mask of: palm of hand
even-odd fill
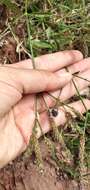
[[[19,95],[16,90],[17,89],[11,90],[9,88],[6,92],[11,93],[6,97],[9,97],[9,99],[5,97],[6,105],[7,109],[9,107],[8,113],[6,113],[3,117],[1,112],[0,127],[0,139],[2,143],[0,145],[0,165],[1,167],[11,160],[12,160],[23,151],[24,151],[29,141],[30,137],[32,133],[32,129],[34,124],[35,117],[34,108],[34,100],[35,96],[33,93],[30,95],[25,95],[23,98],[19,91]],[[44,112],[40,114],[40,121],[43,128],[43,131],[46,132],[49,130],[49,126],[47,114],[45,111]],[[58,116],[55,121],[57,125],[63,124],[65,121],[65,117],[64,113],[60,110],[60,112]],[[69,89],[69,85],[68,83],[62,90],[62,94],[65,94],[66,91],[67,96],[63,98],[63,95],[62,97],[63,101],[66,98],[66,99],[72,96],[74,93],[75,95],[75,88],[73,93],[69,94],[69,97],[68,96],[68,90],[65,89]],[[77,105],[77,102],[73,104],[73,107],[82,112],[84,112],[85,111],[80,102]],[[46,94],[44,95],[48,103],[48,106],[53,106],[54,103]],[[21,64],[14,64],[13,67],[19,67],[26,68],[26,64],[25,63]],[[71,65],[71,70],[75,69],[76,67],[76,70],[80,69],[80,63],[78,67],[73,65],[72,67]],[[79,85],[81,85],[81,89],[88,85],[84,82],[82,82],[82,85],[79,81]],[[50,63],[48,63],[48,65],[49,69],[55,72],[57,68],[50,67]],[[43,109],[44,110],[44,108],[42,108],[42,100],[40,100],[41,102],[41,107],[39,103],[39,110],[41,113]],[[88,107],[89,109],[90,105],[90,101],[86,100],[85,100]],[[72,59],[67,62],[69,63],[64,63],[64,65],[66,64],[68,65],[72,63]],[[53,93],[57,98],[58,91],[54,92]],[[76,62],[80,60],[80,55],[79,58],[73,61],[75,61]],[[14,102],[9,106],[8,107],[9,102],[13,102]],[[28,65],[27,63],[27,68],[30,68],[29,63]],[[2,108],[1,106],[1,110],[2,110],[6,109],[4,107]],[[58,63],[55,64],[57,65],[53,67],[58,67]],[[90,72],[90,71],[88,71],[88,77]],[[62,124],[61,121],[61,116],[62,118]],[[87,70],[88,68],[88,63],[87,65]],[[11,100],[12,96],[13,97],[12,101]],[[42,59],[41,57],[41,61],[42,63]],[[61,68],[64,66],[60,66]],[[60,56],[61,58],[61,55],[57,55]],[[62,57],[61,60],[62,62]],[[1,101],[2,103],[2,98]],[[10,106],[11,106],[11,110],[10,107]]]

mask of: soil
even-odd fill
[[[39,169],[35,163],[34,162],[34,155],[32,159],[30,157],[26,158],[23,157],[25,156],[22,156],[17,159],[4,168],[0,170],[0,190],[43,190],[41,189],[45,190],[49,189],[50,190],[78,190],[78,184],[73,180],[71,181],[67,176],[67,175],[60,172],[59,172],[58,168],[55,167],[55,164],[50,157],[50,156],[44,143],[41,139],[40,146],[43,157],[44,163],[43,162],[44,167],[44,171],[41,173]]]

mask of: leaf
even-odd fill
[[[32,42],[33,48],[37,48],[46,49],[52,49],[52,45],[46,41],[40,40],[32,40]]]

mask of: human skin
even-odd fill
[[[73,96],[76,92],[75,88],[74,88],[71,80],[72,78],[72,73],[80,71],[79,75],[86,78],[90,81],[90,58],[84,59],[82,54],[78,51],[73,50],[71,51],[58,52],[56,53],[42,56],[35,59],[36,66],[36,70],[33,70],[32,64],[32,60],[26,60],[12,65],[8,65],[0,66],[0,168],[4,166],[25,150],[32,134],[32,129],[34,125],[35,115],[34,104],[35,94],[42,92],[47,103],[48,107],[53,107],[55,103],[48,95],[47,92],[51,93],[56,97],[57,97],[61,89],[60,100],[66,100]],[[39,98],[38,103],[38,107],[39,119],[42,129],[44,133],[48,132],[50,129],[48,118],[42,98]],[[66,122],[65,114],[63,110],[59,108],[58,116],[54,119],[57,125],[58,126]],[[71,106],[81,113],[84,113],[85,111],[84,107],[80,101],[76,102],[72,102]],[[84,89],[90,84],[83,80],[73,77],[78,86],[80,90]],[[90,109],[90,101],[87,99],[84,100],[87,109]],[[70,74],[66,72],[65,67],[68,67]],[[38,137],[41,135],[39,130],[38,132]],[[82,69],[82,65],[84,66]]]

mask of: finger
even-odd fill
[[[47,105],[49,108],[54,106],[55,104],[56,106],[57,99],[58,97],[60,101],[64,101],[67,100],[74,95],[78,93],[77,92],[74,85],[73,86],[73,82],[71,82],[67,84],[62,90],[58,90],[50,92],[49,94],[47,93],[45,93],[41,94],[41,95],[38,99],[38,110],[40,113],[44,111],[46,109],[46,105],[47,103]],[[34,95],[29,95],[25,97],[24,96],[24,100],[23,98],[19,105],[21,110],[29,108],[30,106],[33,110],[34,108]],[[86,89],[89,84],[90,86],[90,83],[82,79],[78,78],[74,78],[74,81],[80,92],[84,89]],[[90,76],[90,71],[86,71],[83,73],[78,75],[89,80]],[[46,103],[45,105],[45,101]]]
[[[83,71],[90,68],[90,58],[86,58],[88,59],[85,59],[68,67],[68,70],[72,73],[78,72],[79,71]],[[68,87],[69,86],[71,85],[69,83],[68,86],[67,85],[68,92],[67,91],[65,86],[63,91],[62,89],[62,95],[61,93],[60,100],[62,101],[67,99],[76,94],[77,94],[76,91],[76,90],[73,84],[72,83],[73,88],[70,87],[69,89]],[[82,79],[78,78],[76,83],[77,83],[78,90],[79,88],[80,90],[80,91],[84,89],[86,89],[87,86],[90,85],[89,83]],[[56,101],[53,97],[49,96],[47,93],[44,93],[44,98],[48,106],[51,107],[55,105]],[[81,77],[89,80],[90,76],[89,78],[90,73],[89,71],[87,72],[87,71],[81,74],[78,75],[81,76]],[[50,94],[54,96],[56,98],[58,98],[60,93],[60,89],[59,91],[55,91],[51,93]],[[41,111],[45,110],[45,105],[42,106],[42,99],[40,99],[40,105],[41,105],[39,109],[39,110],[43,110]],[[65,73],[68,72],[64,69],[61,69],[60,72],[61,73]]]
[[[43,132],[44,134],[48,132],[50,129],[51,131],[49,120],[47,113],[48,112],[44,112],[40,114],[40,123],[42,127]],[[58,114],[58,115],[55,119],[53,118],[55,122],[56,125],[59,126],[64,125],[67,121],[67,117],[66,119],[65,113],[63,108],[60,108]],[[68,105],[72,107],[78,112],[80,112],[80,114],[85,112],[86,111],[81,101],[79,101],[75,102]],[[83,100],[85,105],[86,105],[88,111],[90,108],[90,100],[86,99]],[[41,131],[42,130],[38,129],[38,135],[37,133],[38,139],[41,135]],[[71,113],[71,109],[70,109],[66,107],[64,107],[68,110],[67,111]]]
[[[90,70],[87,70],[83,72],[78,75],[78,76],[84,78],[82,79],[75,77],[73,79],[75,83],[78,90],[79,91],[83,90],[84,89],[90,85],[90,82],[85,81],[84,79],[90,80]],[[77,91],[72,81],[66,85],[61,91],[60,98],[60,100],[64,101],[68,99],[77,94]]]
[[[34,93],[38,93],[44,91],[49,91],[58,89],[62,87],[71,80],[72,76],[72,75],[68,73],[62,74],[61,74],[58,72],[54,74],[50,72],[41,70],[37,70],[23,69],[19,69],[8,67],[2,67],[4,66],[0,67],[0,79],[1,77],[0,83],[4,82],[13,87],[14,87],[23,94]]]
[[[38,93],[44,91],[55,90],[60,88],[64,85],[71,80],[72,76],[68,73],[64,74],[59,74],[59,72],[58,72],[55,74],[51,73],[47,71],[34,70],[24,69],[19,69],[8,67],[0,67],[0,90],[0,98],[0,115],[3,115],[9,111],[15,104],[21,100],[22,96],[22,95],[27,94]],[[4,103],[4,104],[2,103],[3,101]]]
[[[46,107],[45,103],[46,101],[46,103],[48,107],[52,107],[56,104],[56,100],[58,97],[60,101],[64,101],[67,100],[76,94],[77,94],[77,92],[73,83],[74,82],[71,82],[67,84],[62,90],[58,90],[50,92],[51,96],[49,94],[45,93],[42,94],[38,100],[38,110],[40,113],[44,111],[46,108]],[[30,96],[31,95],[24,97],[20,103],[20,109],[27,109],[28,107],[32,107],[30,108],[34,109],[34,95]],[[90,85],[90,83],[82,79],[75,77],[74,76],[74,81],[79,91],[81,91],[86,88]],[[88,70],[78,75],[79,76],[85,79],[86,79],[90,80],[90,70]],[[45,101],[44,103],[44,99]]]
[[[53,107],[55,105],[56,101],[55,99],[50,96],[46,93],[44,94],[43,94],[40,96],[38,96],[37,107],[38,112],[40,113],[46,110],[46,107],[45,103],[46,101],[46,103],[48,106],[49,107]],[[32,95],[28,95],[24,96],[24,99],[23,97],[19,103],[18,101],[18,110],[20,110],[22,112],[30,108],[30,109],[34,110],[35,108],[35,94],[30,94]],[[52,93],[54,97],[55,97],[57,98],[59,94],[60,90],[58,90]],[[44,100],[43,99],[44,97]],[[45,100],[45,102],[44,101]]]
[[[40,112],[44,111],[46,108],[46,107],[45,103],[46,102],[49,108],[50,107],[51,107],[55,105],[56,101],[55,99],[48,95],[48,93],[42,93],[44,94],[40,94],[38,97],[37,106],[37,110]],[[26,109],[31,108],[33,111],[35,107],[35,95],[33,94],[29,94],[31,95],[27,95],[22,98],[22,99],[18,104],[18,108],[23,111],[24,110],[28,110]],[[52,94],[55,98],[59,97],[60,92],[60,88],[59,90],[53,91],[52,90],[50,94]],[[58,72],[54,72],[59,75],[60,74],[65,74],[60,72],[62,71],[56,71]],[[45,100],[45,102],[43,101]]]
[[[46,108],[46,106],[44,102],[45,99],[45,101],[48,106],[49,107],[53,107],[56,103],[56,99],[54,98],[59,98],[60,96],[60,101],[63,101],[68,99],[74,95],[77,94],[76,90],[72,82],[68,83],[61,91],[61,92],[60,94],[60,90],[54,91],[49,93],[54,97],[52,97],[46,93],[44,93],[38,100],[38,111],[41,112],[45,110]],[[30,96],[32,95],[27,95],[29,96],[24,97],[24,100],[23,98],[19,105],[21,110],[26,109],[29,107],[32,107],[30,108],[34,109],[34,95]],[[85,81],[85,80],[78,78],[74,78],[75,83],[80,91],[86,88],[89,84],[90,83]],[[90,80],[90,70],[86,71],[78,75],[80,76],[89,80]],[[42,96],[44,97],[44,100],[43,100]]]
[[[69,65],[77,62],[83,59],[83,56],[81,52],[76,50],[68,50],[70,51],[65,51],[53,53],[51,54],[43,55],[39,57],[35,58],[35,61],[36,69],[45,70],[47,70],[53,72],[58,70]],[[32,61],[29,59],[27,60],[25,60],[18,63],[13,64],[12,67],[22,68],[29,69],[33,69]],[[7,65],[10,66],[11,68],[11,65]]]
[[[90,58],[85,58],[87,59],[84,59],[78,63],[76,63],[68,67],[69,72],[73,73],[80,72],[78,71],[82,72],[86,70],[90,69]]]

